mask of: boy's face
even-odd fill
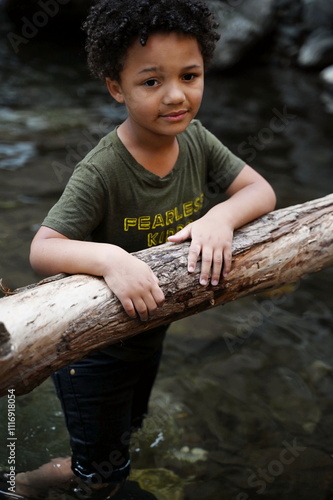
[[[174,136],[184,131],[190,122],[198,112],[202,99],[204,84],[204,64],[197,40],[187,35],[175,33],[158,33],[150,36],[144,47],[137,40],[128,51],[121,74],[120,82],[107,78],[107,86],[112,96],[119,102],[125,103],[128,111],[128,119],[132,132],[138,137],[143,137],[142,133],[152,140],[158,136]]]

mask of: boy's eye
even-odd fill
[[[190,81],[195,79],[197,75],[193,73],[188,73],[184,75],[183,78],[186,81]]]
[[[144,84],[145,86],[149,87],[153,87],[159,84],[158,80],[154,79],[150,79],[144,82]]]

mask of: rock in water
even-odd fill
[[[214,69],[224,70],[233,66],[242,60],[254,46],[258,44],[270,31],[274,23],[275,15],[275,0],[248,0],[241,2],[229,2],[223,3],[216,0],[211,0],[210,5],[219,23],[219,29],[221,37],[218,43],[216,52],[213,63]]]
[[[130,479],[138,482],[141,488],[150,492],[155,495],[158,500],[184,500],[184,496],[183,489],[186,483],[183,480],[171,471],[163,468],[157,468],[155,469],[151,469],[133,470],[131,473]]]
[[[303,67],[312,68],[322,68],[333,63],[333,31],[323,28],[319,28],[312,33],[311,33],[301,48],[298,57],[298,64]]]

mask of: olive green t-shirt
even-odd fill
[[[193,120],[187,129],[181,134],[177,136],[179,144],[179,154],[175,166],[163,179],[147,170],[135,160],[118,137],[116,129],[104,137],[99,143],[76,167],[61,197],[43,221],[43,225],[53,229],[71,239],[82,240],[90,239],[94,241],[114,244],[132,252],[164,243],[170,235],[174,234],[186,225],[200,217],[208,203],[213,200],[217,193],[223,193],[242,170],[244,162],[231,153],[215,136],[205,129],[198,120]],[[110,354],[123,358],[141,357],[157,350],[161,341],[158,335],[150,335],[146,332],[120,344],[114,344],[108,348]]]

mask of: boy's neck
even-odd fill
[[[159,154],[164,152],[170,148],[174,147],[174,143],[176,142],[176,136],[172,136],[153,134],[148,131],[146,132],[143,130],[138,131],[128,118],[118,128],[118,135],[127,148],[142,149],[153,154]]]

